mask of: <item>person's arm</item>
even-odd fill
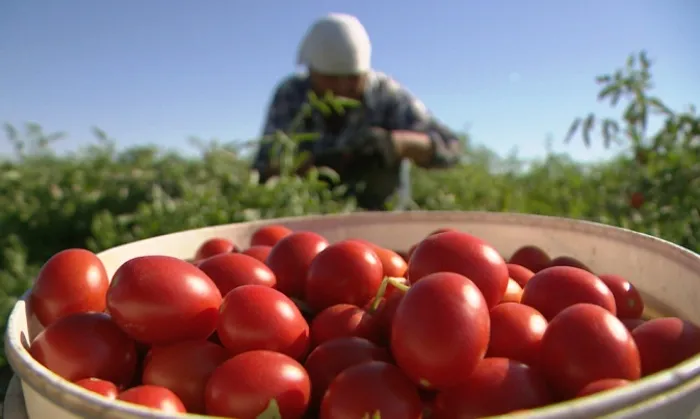
[[[388,116],[388,128],[392,130],[392,138],[398,154],[403,158],[408,158],[419,166],[427,168],[445,168],[453,166],[459,162],[461,150],[461,143],[457,135],[437,120],[414,95],[393,80],[388,82],[385,93],[391,110]]]

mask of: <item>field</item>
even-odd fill
[[[95,145],[73,156],[58,156],[51,152],[52,137],[33,124],[20,131],[8,125],[6,131],[17,152],[17,159],[0,162],[0,325],[18,297],[31,286],[31,281],[44,261],[59,249],[81,247],[97,251],[142,238],[203,226],[274,217],[354,211],[352,201],[343,201],[317,181],[313,172],[302,178],[286,175],[261,187],[236,149],[213,146],[202,147],[201,158],[187,158],[146,147],[117,151],[115,142],[98,130]],[[653,94],[649,64],[644,54],[633,55],[618,71],[596,78],[601,88],[600,100],[616,103],[621,115],[618,120],[598,120],[590,114],[572,123],[571,140],[618,142],[627,150],[612,160],[585,166],[564,155],[551,155],[527,165],[515,158],[500,158],[484,147],[474,147],[465,139],[466,155],[463,164],[450,170],[429,172],[413,169],[413,208],[427,210],[480,210],[518,212],[563,216],[601,222],[653,234],[700,253],[700,117],[691,110],[670,110]],[[666,120],[660,132],[646,132],[647,120],[653,116]],[[0,396],[4,386],[0,377]],[[0,352],[0,367],[5,364]]]

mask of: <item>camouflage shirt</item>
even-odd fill
[[[328,119],[316,111],[305,121],[304,132],[318,132],[322,137],[303,148],[315,155],[326,153],[337,148],[355,133],[366,126],[383,128],[390,131],[395,130],[423,132],[428,134],[434,147],[433,159],[423,167],[430,168],[444,168],[454,165],[459,159],[459,141],[454,133],[434,118],[419,100],[390,77],[380,72],[371,72],[368,76],[362,107],[350,111],[343,119],[340,127],[330,126]],[[276,88],[267,115],[263,131],[264,136],[272,135],[278,131],[287,131],[301,108],[307,100],[307,94],[311,87],[308,76],[303,74],[295,74],[282,81]],[[360,162],[343,177],[343,183],[350,183],[356,180],[362,180],[373,188],[363,200],[358,195],[358,204],[369,209],[381,209],[382,204],[399,186],[399,165],[373,170]],[[253,167],[261,173],[261,180],[264,181],[269,173],[270,151],[271,143],[262,145],[258,150]]]

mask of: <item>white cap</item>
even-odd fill
[[[332,13],[319,19],[310,27],[300,45],[298,53],[298,64],[303,65],[321,73],[331,75],[341,75],[358,74],[368,71],[371,67],[371,44],[367,33],[364,27],[356,17],[346,14]]]

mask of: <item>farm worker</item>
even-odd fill
[[[308,71],[287,77],[277,86],[268,109],[263,131],[264,138],[273,138],[276,132],[291,132],[318,133],[319,137],[313,141],[301,141],[295,151],[299,155],[308,156],[300,171],[313,167],[329,167],[339,174],[340,182],[348,187],[348,193],[356,197],[359,206],[369,210],[383,210],[385,203],[398,188],[401,159],[409,159],[417,165],[426,168],[447,168],[457,163],[460,156],[460,142],[456,135],[431,115],[421,101],[387,75],[371,69],[371,44],[366,30],[356,17],[345,14],[330,14],[314,22],[299,45],[298,64],[306,67]],[[314,110],[302,119],[296,131],[292,127],[308,98],[310,90],[321,98],[328,92],[335,96],[356,100],[361,104],[342,112]],[[263,141],[258,149],[253,166],[260,174],[261,183],[280,172],[279,146],[273,146],[274,141]]]

